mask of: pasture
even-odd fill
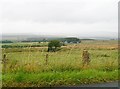
[[[71,86],[83,84],[97,83],[101,82],[105,82],[114,81],[118,80],[118,42],[115,40],[111,40],[101,41],[94,40],[96,41],[83,41],[79,44],[70,44],[66,46],[61,47],[61,50],[60,50],[56,52],[47,52],[47,44],[41,43],[25,43],[23,44],[26,45],[41,45],[38,47],[30,46],[24,47],[20,47],[23,43],[18,43],[8,44],[11,45],[17,45],[16,47],[8,48],[2,48],[2,55],[6,54],[8,60],[6,64],[6,70],[3,65],[2,63],[2,67],[3,71],[2,74],[2,78],[1,78],[3,86],[8,86],[12,87],[13,86],[20,87],[25,87],[29,86],[31,87],[36,86],[34,87],[40,86],[38,87],[58,86]],[[82,55],[83,49],[85,49],[89,51],[91,60],[90,64],[83,67],[82,64]],[[48,55],[48,62],[46,65],[45,57],[47,53]],[[4,45],[6,44],[1,44]]]

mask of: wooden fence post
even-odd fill
[[[50,55],[46,54],[46,59],[45,57],[46,65],[48,64],[48,56]]]
[[[82,55],[83,59],[82,62],[83,60],[83,67],[86,63],[88,66],[90,61],[89,52],[87,50],[84,50]]]
[[[3,64],[3,68],[4,74],[6,72],[6,68],[7,62],[6,54],[3,55],[3,61],[2,59]]]

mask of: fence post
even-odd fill
[[[48,64],[48,56],[50,55],[46,54],[46,59],[45,57],[46,65]]]
[[[3,55],[3,61],[2,59],[3,63],[3,70],[5,74],[6,71],[6,67],[7,63],[6,54]]]
[[[82,59],[83,63],[83,67],[86,63],[88,66],[90,61],[89,52],[87,50],[83,50],[83,55],[82,53],[83,61]]]

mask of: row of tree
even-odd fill
[[[12,41],[8,40],[2,40],[4,41],[0,41],[0,43],[14,43]]]

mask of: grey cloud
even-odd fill
[[[86,34],[84,33],[88,32],[87,36],[96,36],[94,35],[103,36],[112,36],[112,37],[116,36],[113,32],[117,33],[117,29],[118,11],[117,9],[118,3],[119,0],[0,0],[0,23],[0,27],[2,26],[3,33],[34,33],[49,34],[53,34],[60,35],[58,34],[67,35],[74,35],[78,36],[82,35],[86,36]]]
[[[58,0],[58,2],[55,1],[57,0],[49,0],[51,1],[45,0],[46,1],[40,0],[29,0],[31,1],[25,0],[20,0],[20,2],[17,2],[13,0],[15,2],[3,2],[2,5],[2,17],[3,21],[4,19],[17,21],[20,20],[24,20],[28,21],[29,20],[37,22],[61,22],[72,23],[76,22],[83,23],[94,23],[104,21],[108,22],[112,22],[117,20],[116,17],[117,15],[115,14],[117,10],[114,9],[114,6],[110,6],[113,1],[111,0],[106,0],[106,2],[98,0],[69,0],[71,1],[65,0],[66,1],[62,0],[63,1]],[[96,4],[94,4],[94,2],[99,3],[98,5]],[[108,5],[106,4],[109,3]],[[102,6],[103,4],[103,8]]]

